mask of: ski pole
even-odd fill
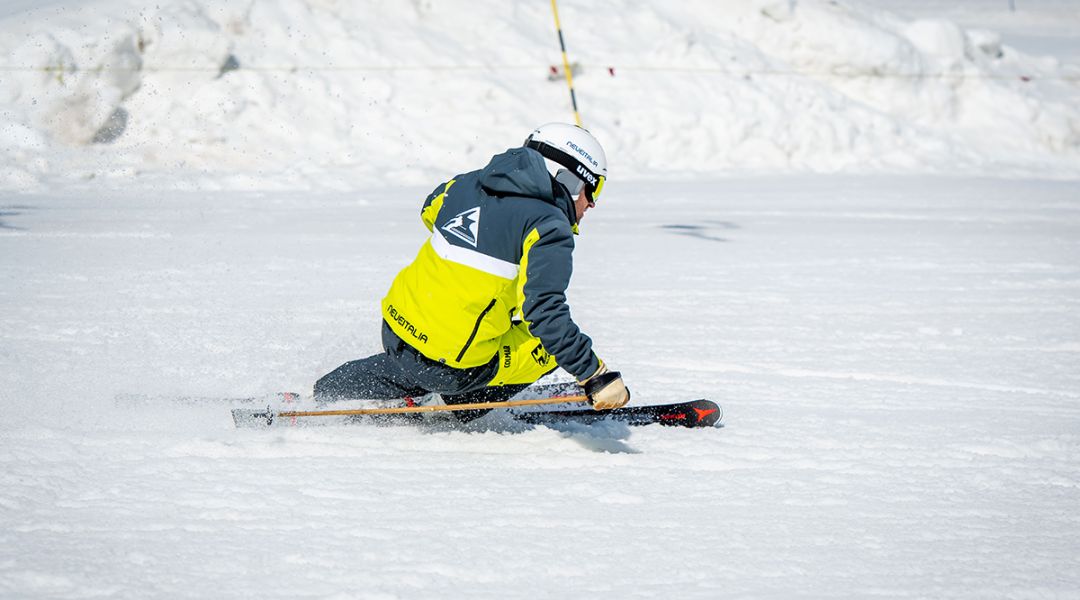
[[[494,402],[474,403],[450,405],[437,405],[383,408],[328,410],[316,411],[285,411],[276,413],[277,417],[289,418],[294,417],[340,416],[390,414],[401,414],[488,409],[505,408],[534,405],[549,404],[574,403],[584,402],[589,399],[584,395],[562,397]]]

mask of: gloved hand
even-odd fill
[[[578,383],[583,387],[591,405],[596,410],[607,410],[621,407],[630,400],[630,392],[626,387],[619,372],[609,370],[605,363],[600,360],[600,365],[596,372]]]

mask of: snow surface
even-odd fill
[[[416,210],[425,189],[400,187],[324,194],[28,194],[2,212],[0,260],[0,392],[5,413],[0,436],[0,598],[461,597],[1076,597],[1080,589],[1080,204],[1075,183],[985,179],[804,176],[621,185],[583,223],[570,299],[576,316],[643,403],[708,396],[725,405],[726,428],[527,427],[488,416],[473,432],[371,427],[236,431],[224,407],[116,404],[115,394],[256,394],[275,389],[306,390],[320,373],[377,349],[377,303],[392,276],[425,237]]]
[[[539,121],[568,118],[565,86],[545,79],[557,56],[547,3],[439,2],[8,1],[0,4],[0,368],[0,598],[748,597],[1073,598],[1080,596],[1080,158],[1077,81],[1080,15],[1068,0],[962,0],[596,2],[560,1],[584,117],[608,148],[613,178],[581,229],[570,298],[575,317],[643,404],[708,396],[724,405],[726,427],[706,430],[525,425],[491,414],[471,429],[342,427],[236,431],[225,407],[162,401],[171,396],[241,396],[309,389],[319,374],[378,349],[378,299],[424,238],[418,203],[435,184],[515,144]]]
[[[299,186],[340,190],[364,181],[419,185],[486,160],[492,142],[513,147],[539,122],[571,118],[564,81],[547,77],[549,66],[561,63],[547,2],[297,0],[285,2],[100,0],[9,12],[0,22],[0,47],[6,56],[0,75],[0,187],[31,189],[91,180],[120,188],[143,182],[155,188],[289,189]],[[960,25],[925,9],[905,18],[872,4],[822,0],[693,0],[664,4],[605,0],[563,2],[562,19],[573,60],[581,65],[575,84],[586,123],[606,144],[613,178],[667,177],[758,170],[1006,173],[1073,178],[1080,173],[1080,67],[1075,55],[1054,57],[1017,49],[998,30]],[[1080,30],[1080,13],[1055,0],[1023,1],[1025,11],[990,23],[1039,28],[1049,20],[1061,36]]]

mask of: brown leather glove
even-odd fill
[[[595,410],[608,410],[623,406],[630,400],[630,393],[623,381],[620,373],[616,371],[610,371],[604,362],[600,360],[600,365],[596,372],[578,383],[583,387],[590,403]]]

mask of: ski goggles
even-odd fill
[[[595,204],[596,200],[603,188],[605,179],[602,175],[598,177],[598,183],[596,187],[591,189],[586,182],[570,171],[566,169],[560,169],[556,175],[555,180],[563,185],[569,192],[572,198],[576,199],[581,192],[585,190],[591,203]]]
[[[597,199],[601,193],[603,189],[606,177],[600,174],[596,186],[592,190],[590,194],[590,198],[591,202],[595,204]]]

